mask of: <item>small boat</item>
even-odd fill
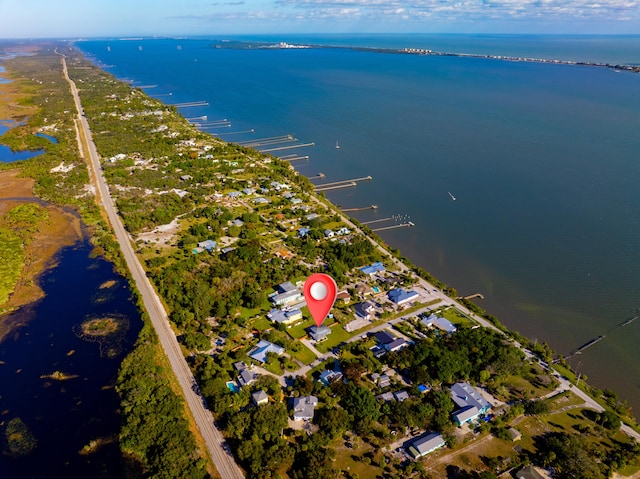
[[[449,195],[453,201],[456,201],[456,197],[450,192],[448,192]]]
[[[336,149],[340,149],[340,145],[339,145],[338,141],[336,141],[336,145],[335,147]]]

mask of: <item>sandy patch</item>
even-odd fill
[[[170,224],[160,225],[149,232],[142,233],[138,235],[138,239],[144,241],[145,243],[164,244],[172,244],[179,229],[179,219],[177,216]]]

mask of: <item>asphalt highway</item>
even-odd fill
[[[130,272],[143,300],[144,305],[159,338],[161,344],[181,387],[184,397],[202,436],[205,441],[210,455],[222,479],[244,478],[244,474],[233,458],[220,431],[215,426],[212,414],[206,407],[203,399],[198,392],[195,379],[183,355],[175,334],[170,326],[166,311],[135,253],[132,242],[119,217],[103,175],[99,160],[99,156],[74,82],[69,77],[64,56],[62,62],[64,75],[70,86],[78,113],[77,124],[85,140],[80,142],[88,156],[87,161],[96,189],[96,196],[105,210],[116,236]]]

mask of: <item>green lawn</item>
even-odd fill
[[[458,325],[465,324],[469,324],[473,322],[469,318],[456,308],[445,308],[447,309],[437,311],[437,315],[443,317],[448,320],[454,324]]]
[[[303,338],[307,335],[306,328],[313,326],[315,323],[312,319],[305,315],[306,319],[291,326],[287,327],[287,333],[295,340]]]
[[[348,340],[354,335],[346,332],[342,326],[338,324],[331,328],[331,333],[326,340],[322,342],[315,345],[316,349],[324,353],[328,351],[336,346],[342,342]]]
[[[295,352],[291,350],[287,351],[292,357],[300,361],[305,364],[309,364],[315,360],[316,358],[315,354],[308,348],[303,344],[299,343],[300,350]]]

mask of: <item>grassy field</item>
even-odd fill
[[[18,281],[23,267],[24,259],[24,247],[21,238],[11,230],[7,229],[0,229],[0,306],[7,302],[11,293],[13,292]]]

